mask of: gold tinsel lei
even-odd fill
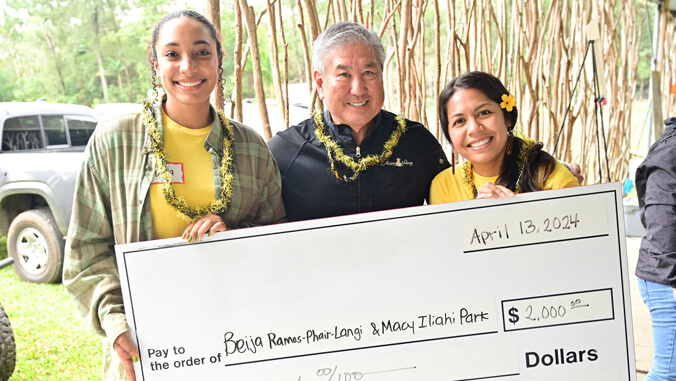
[[[339,181],[351,182],[355,180],[362,171],[372,166],[384,163],[392,154],[394,149],[398,144],[401,137],[406,131],[406,123],[403,115],[396,116],[397,126],[386,143],[384,144],[383,151],[380,155],[369,155],[356,161],[351,157],[345,155],[339,145],[325,133],[325,127],[321,113],[316,110],[313,113],[313,117],[316,127],[314,132],[319,141],[323,143],[326,149],[332,172]],[[341,177],[336,170],[336,161],[340,162],[353,171],[353,176],[349,177],[345,176]]]
[[[168,204],[177,210],[179,216],[188,222],[195,222],[207,214],[213,214],[218,215],[226,211],[232,198],[234,178],[233,171],[233,133],[229,121],[221,111],[217,110],[218,117],[223,128],[223,155],[218,169],[221,185],[220,197],[209,204],[200,206],[195,209],[190,208],[182,196],[177,195],[172,183],[171,175],[167,169],[167,162],[164,150],[163,137],[159,132],[157,122],[153,114],[153,99],[149,97],[144,101],[142,110],[143,118],[143,123],[151,138],[151,151],[156,160],[157,171],[163,182],[163,193]]]

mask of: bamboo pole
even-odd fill
[[[275,3],[276,0],[267,0],[267,12],[269,20],[268,29],[268,41],[270,52],[270,66],[273,78],[273,85],[276,97],[278,111],[284,128],[288,128],[289,124],[286,113],[286,101],[282,87],[283,87],[280,76],[279,58],[277,34],[277,21]]]
[[[222,43],[221,27],[220,6],[220,2],[213,0],[207,0],[207,5],[205,11],[205,16],[214,26],[217,32],[219,41]],[[222,59],[219,66],[220,68],[218,79],[218,84],[214,89],[211,96],[211,101],[217,109],[223,110],[225,101],[224,99],[223,82],[224,81],[222,69],[223,66]]]
[[[239,1],[234,2],[236,20],[235,27],[235,31],[234,70],[234,75],[235,81],[234,88],[235,98],[232,103],[234,104],[234,117],[231,113],[231,118],[234,118],[239,121],[243,121],[243,91],[242,87],[243,77],[243,53],[242,51],[243,39],[242,16],[241,5]]]
[[[252,56],[252,60],[254,75],[254,86],[258,105],[265,139],[268,140],[272,138],[272,135],[267,108],[265,100],[265,92],[263,83],[261,63],[256,29],[255,16],[253,8],[248,6],[247,0],[239,0],[245,15],[249,42],[250,50]]]
[[[308,17],[310,25],[311,37],[311,41],[315,40],[321,32],[321,28],[320,30],[318,15],[315,2],[312,0],[304,0],[306,8],[308,13]]]
[[[439,4],[439,0],[434,0],[434,23],[435,27],[434,34],[434,51],[435,65],[434,88],[434,94],[439,94],[441,90],[441,76],[442,72],[441,49],[440,17]],[[438,122],[434,124],[433,132],[436,138],[440,141],[442,134],[440,125]],[[436,97],[434,103],[438,101]],[[437,120],[435,112],[435,121]]]
[[[283,52],[282,62],[283,60],[283,83],[282,100],[284,100],[284,114],[285,128],[288,128],[290,123],[289,114],[289,77],[288,47],[288,45],[284,29],[282,7],[282,0],[277,0],[277,7],[279,27]]]
[[[409,115],[409,111],[406,86],[406,81],[408,77],[408,71],[407,73],[409,59],[408,58],[408,36],[411,25],[411,12],[412,0],[403,0],[400,7],[401,21],[401,28],[398,43],[398,60],[397,60],[399,68],[399,90],[400,108],[405,115]]]
[[[312,74],[313,72],[311,62],[310,53],[305,30],[305,24],[302,5],[301,0],[295,0],[298,7],[300,16],[300,24],[296,24],[299,31],[303,50],[304,65],[306,72],[306,79],[309,89],[310,94],[313,88],[313,79]]]

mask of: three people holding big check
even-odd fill
[[[104,366],[107,380],[135,379],[133,365],[139,355],[130,338],[125,318],[113,245],[179,235],[190,241],[228,229],[281,222],[285,214],[290,221],[327,217],[476,198],[509,197],[516,193],[579,185],[573,175],[535,143],[514,133],[518,115],[514,98],[495,76],[475,71],[453,80],[442,93],[439,112],[443,129],[454,150],[468,160],[455,169],[437,140],[423,125],[382,109],[385,95],[383,80],[384,47],[376,33],[356,23],[340,22],[326,29],[313,45],[314,81],[327,110],[276,135],[268,144],[273,157],[247,127],[229,120],[209,105],[209,95],[217,84],[222,54],[216,31],[202,16],[191,11],[168,14],[155,28],[148,59],[166,92],[147,101],[142,114],[128,115],[102,125],[92,139],[83,167],[66,248],[64,283],[90,325],[106,338],[106,358]],[[177,179],[167,174],[169,165],[187,173]],[[181,218],[169,218],[178,212]]]

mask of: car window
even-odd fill
[[[22,117],[8,118],[5,122],[3,130],[2,143],[2,151],[13,151],[37,149],[44,148],[39,121],[37,116],[24,116]]]
[[[66,119],[72,147],[73,146],[83,146],[87,145],[88,141],[96,126],[96,119],[80,116],[66,116]]]
[[[43,123],[47,146],[56,145],[66,145],[68,144],[63,116],[42,116]]]

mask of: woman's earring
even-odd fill
[[[162,99],[165,93],[165,89],[163,88],[163,84],[160,82],[158,82],[155,91],[156,91],[157,101],[162,101]]]
[[[451,145],[451,159],[450,163],[451,163],[452,172],[455,176],[455,151],[453,145]]]
[[[147,97],[152,100],[159,101],[162,97],[164,93],[164,90],[161,83],[154,83],[152,88],[147,90]]]
[[[513,142],[513,135],[511,130],[508,131],[507,151],[507,155],[511,155],[512,154]]]

